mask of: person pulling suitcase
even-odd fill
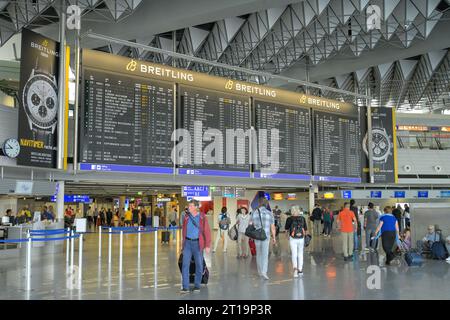
[[[191,200],[189,203],[188,211],[184,217],[182,229],[183,241],[182,248],[182,285],[181,294],[192,292],[198,292],[200,288],[204,266],[203,263],[203,249],[208,254],[210,253],[211,243],[211,234],[210,229],[206,215],[199,211],[199,202],[196,200]],[[190,275],[190,265],[192,256],[194,258],[195,264],[195,269],[194,288],[189,291]]]

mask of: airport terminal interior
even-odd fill
[[[450,299],[450,0],[267,0],[37,1],[0,1],[0,300],[361,300]]]

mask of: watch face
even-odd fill
[[[389,136],[387,135],[386,131],[375,127],[372,131],[372,153],[374,161],[385,161],[388,157],[390,153],[391,149],[391,145]],[[363,149],[368,157],[368,138],[366,133],[363,143]]]
[[[7,157],[11,158],[15,158],[19,155],[20,151],[20,146],[19,142],[15,139],[7,139],[3,145],[3,152]]]
[[[41,74],[37,74],[28,80],[24,88],[23,97],[24,108],[31,121],[38,127],[44,129],[51,128],[53,124],[57,121],[57,89],[55,84],[48,76]]]

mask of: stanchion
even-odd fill
[[[112,258],[112,228],[109,228],[109,240],[108,257],[108,263],[111,264]]]
[[[141,231],[140,233],[141,229],[139,226],[138,231],[138,259],[140,259],[141,255]]]
[[[120,249],[119,260],[119,271],[121,274],[122,270],[122,264],[123,260],[122,262],[123,254],[123,231],[120,231],[120,247],[119,251]]]
[[[78,278],[79,289],[81,289],[82,279],[83,261],[83,234],[80,234],[79,241],[79,280]]]
[[[70,238],[71,242],[71,255],[70,260],[71,272],[73,272],[74,260],[74,249],[75,243],[74,245],[75,240],[74,237],[73,239],[74,233],[72,229],[70,234],[71,240]]]
[[[157,253],[158,235],[158,229],[156,229],[155,232],[154,249],[154,274],[155,278],[154,282],[155,284],[155,290],[157,286]]]
[[[27,275],[27,291],[30,291],[31,289],[31,257],[32,243],[32,239],[29,231],[28,229],[27,236],[28,240],[27,247],[27,271],[26,269]]]
[[[69,262],[69,258],[70,242],[70,238],[67,238],[66,243],[66,263],[68,266]],[[66,234],[70,235],[70,228],[67,228],[67,232],[69,232]]]
[[[99,252],[98,257],[101,258],[101,254],[102,238],[102,226],[99,226]]]

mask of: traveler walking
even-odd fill
[[[390,265],[391,261],[395,258],[394,251],[394,246],[396,242],[396,239],[399,239],[399,224],[397,219],[392,213],[392,207],[388,206],[384,208],[384,214],[380,217],[380,221],[375,233],[376,234],[381,231],[382,245],[384,250],[386,254],[386,265]]]
[[[113,215],[111,208],[109,208],[106,214],[107,224],[107,226],[111,226]]]
[[[402,218],[402,210],[400,205],[396,205],[398,206],[392,210],[392,214],[396,219],[398,223],[399,229],[401,232],[402,230],[402,226],[401,222]]]
[[[311,218],[313,222],[313,227],[315,237],[320,235],[320,229],[322,218],[322,210],[319,205],[320,204],[315,204],[315,207],[313,211],[312,212]]]
[[[304,238],[307,232],[307,224],[302,212],[300,210],[298,206],[293,206],[291,209],[291,217],[288,218],[286,222],[285,229],[288,233],[289,243],[291,251],[293,268],[294,274],[294,278],[303,275],[303,260],[304,242]]]
[[[405,204],[404,209],[405,222],[406,228],[410,228],[410,209],[408,205],[409,204]]]
[[[268,266],[269,249],[270,239],[270,234],[272,234],[272,240],[274,245],[276,245],[276,232],[275,228],[274,219],[272,212],[267,209],[267,200],[264,196],[258,199],[258,209],[254,210],[251,215],[249,224],[253,224],[256,229],[263,229],[267,237],[266,240],[255,240],[256,252],[257,267],[259,276],[263,277],[265,280],[269,280],[269,277],[267,276]]]
[[[199,291],[203,272],[203,249],[208,255],[210,250],[211,240],[210,228],[205,214],[201,213],[199,210],[199,202],[195,200],[190,200],[188,210],[184,218],[182,228],[183,241],[182,248],[183,255],[182,264],[182,294],[189,292],[189,281],[190,275],[189,273],[191,258],[194,257],[195,265],[195,272],[194,287],[192,291],[197,292]]]
[[[376,250],[377,248],[377,240],[373,241],[370,239],[377,235],[376,234],[375,232],[379,222],[379,214],[374,208],[374,204],[370,202],[368,205],[368,209],[364,214],[364,227],[366,239],[366,246],[365,250],[369,251],[372,250]]]
[[[323,213],[324,231],[324,236],[326,237],[330,237],[331,235],[331,229],[332,213],[328,205],[326,208],[325,206]]]
[[[224,239],[224,245],[223,252],[227,252],[228,237],[227,233],[230,225],[231,224],[231,220],[226,207],[223,207],[220,214],[219,215],[218,219],[219,227],[216,237],[213,252],[216,252],[217,247],[220,239],[223,237]]]
[[[240,209],[240,213],[237,218],[238,232],[238,258],[247,258],[249,255],[249,239],[245,234],[245,232],[249,224],[250,218],[247,208],[243,207]]]
[[[361,225],[359,217],[358,207],[355,205],[355,201],[356,200],[352,199],[350,201],[350,209],[354,214],[356,218],[356,229],[354,233],[354,251],[358,251],[359,250],[361,241],[360,242],[361,234]]]
[[[176,206],[172,206],[172,211],[169,215],[169,227],[176,227],[178,224],[178,215],[177,208]],[[176,229],[172,230],[172,236],[175,241],[176,238]]]
[[[356,226],[357,220],[353,211],[350,210],[350,205],[346,202],[343,209],[339,214],[337,219],[338,227],[341,231],[343,246],[344,261],[350,261],[353,257],[354,233]]]

